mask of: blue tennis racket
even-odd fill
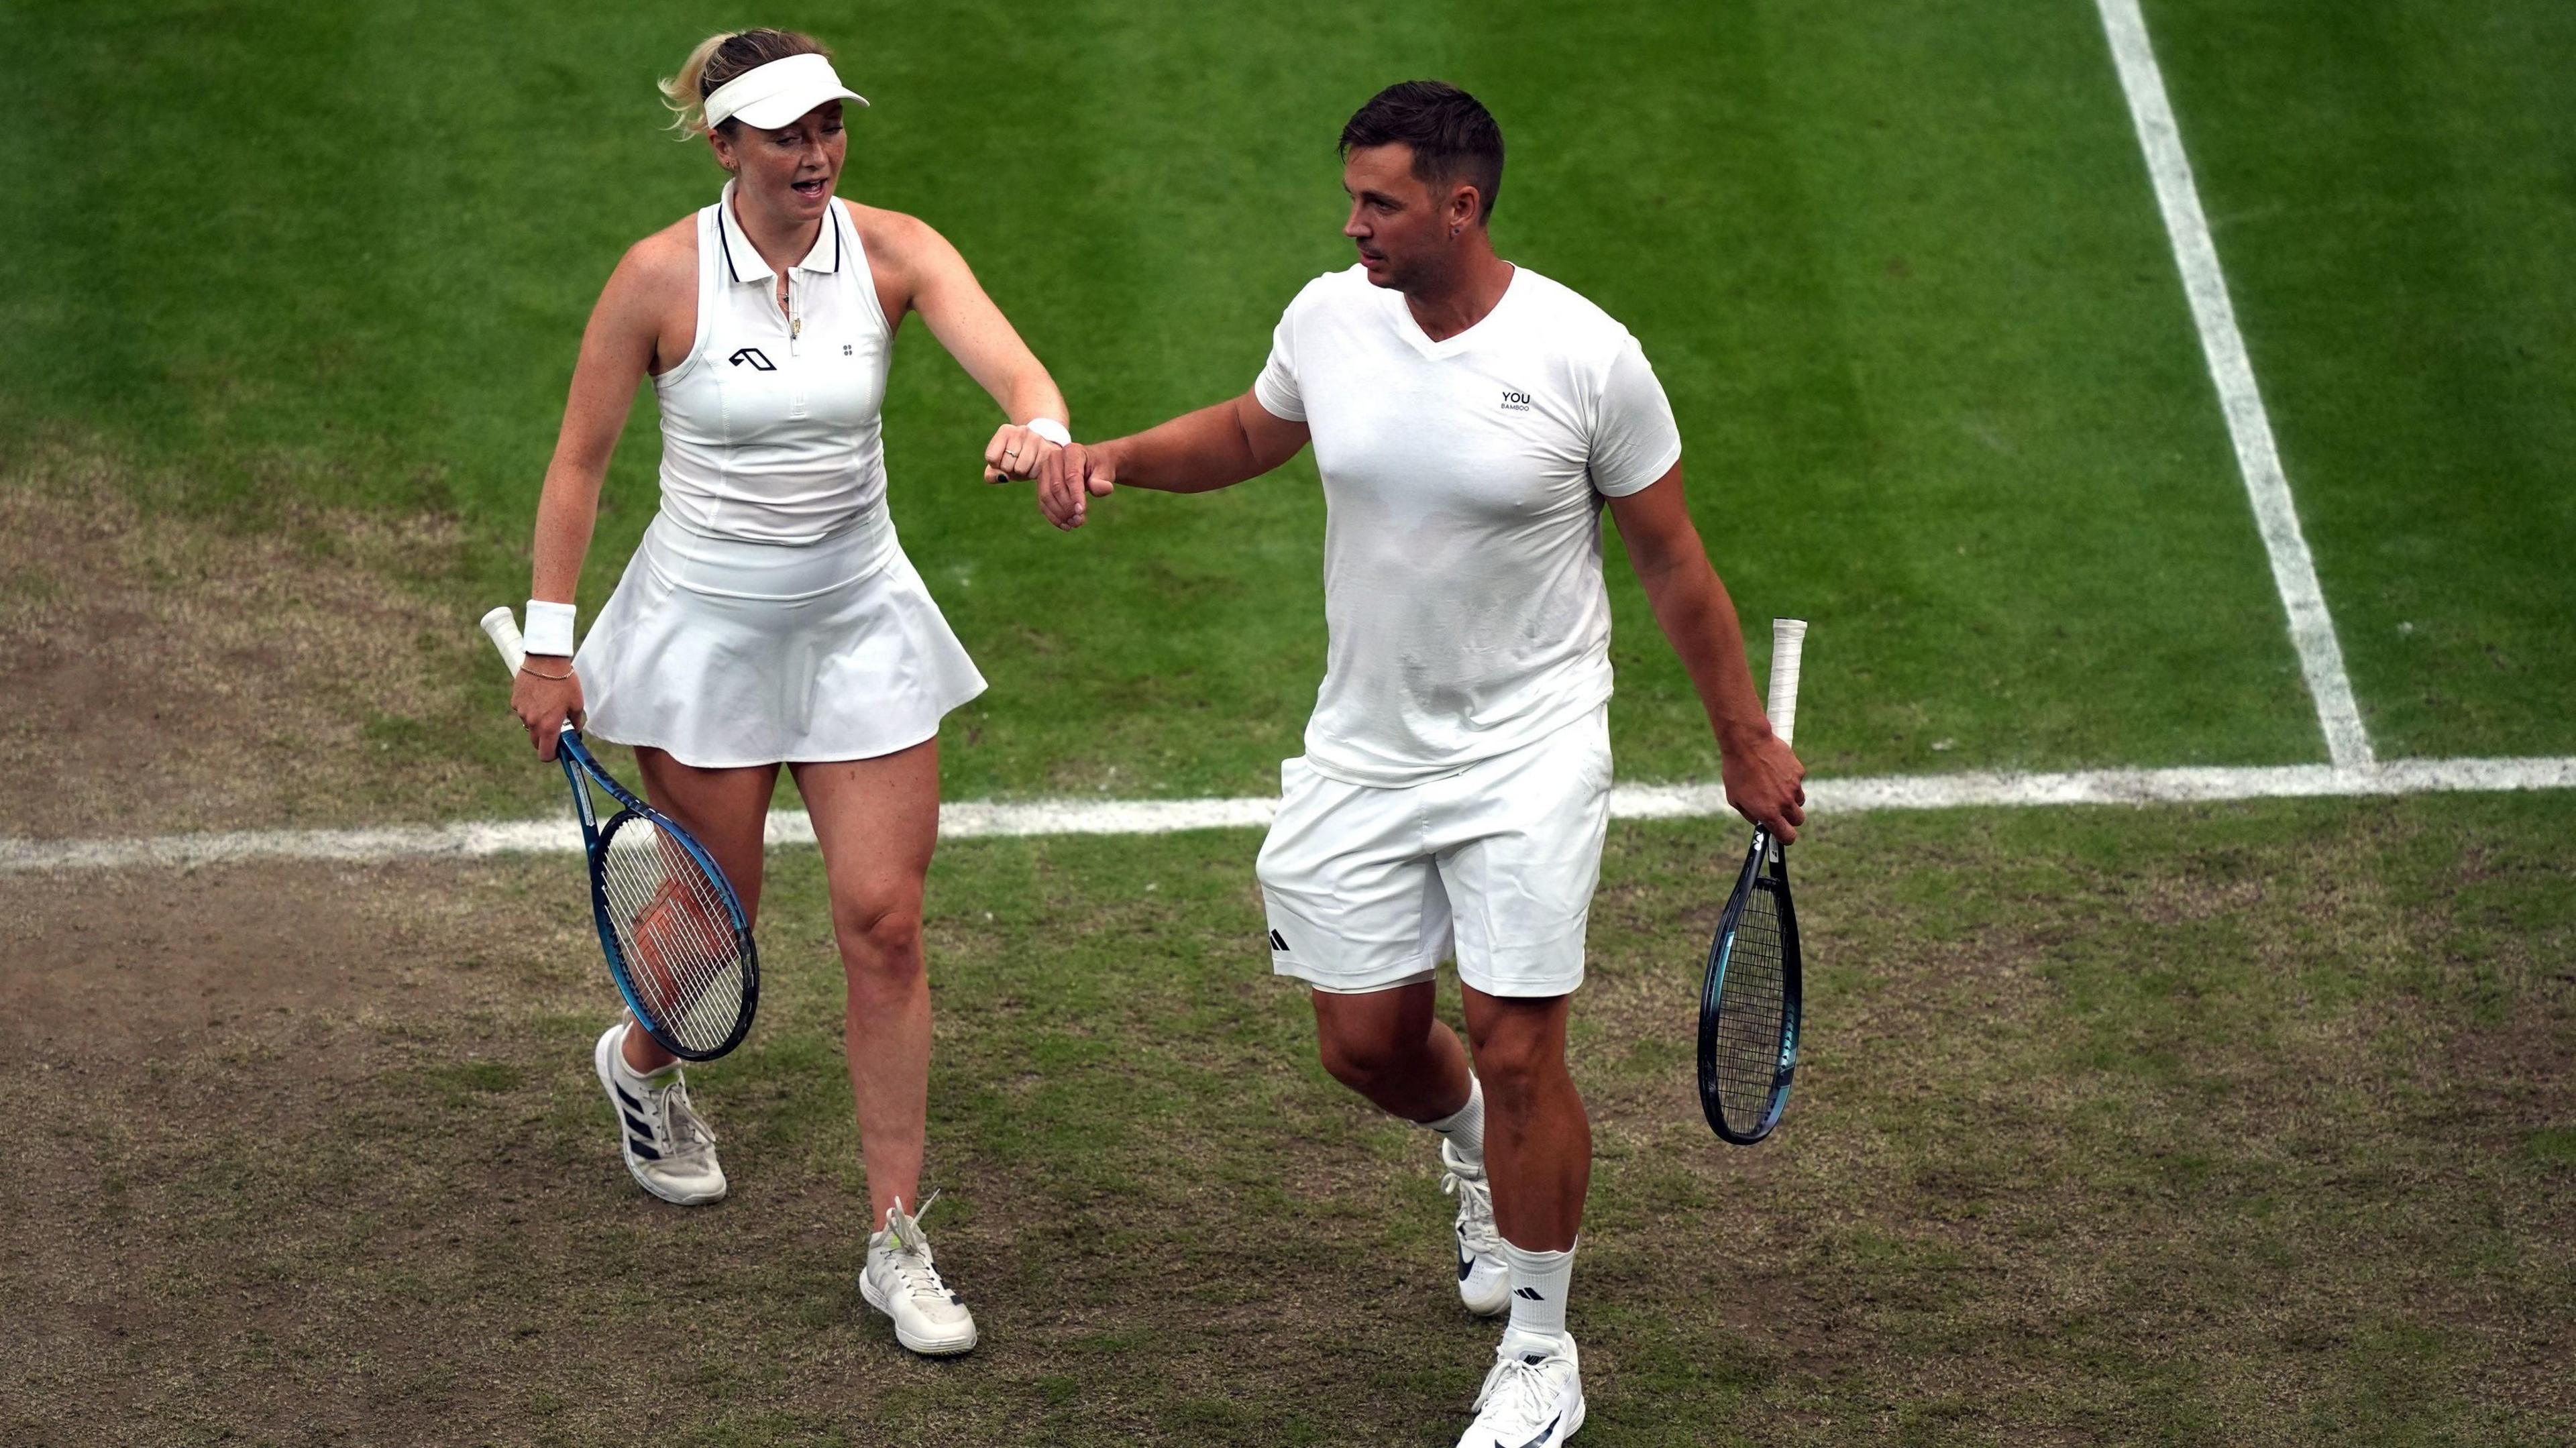
[[[1751,1146],[1769,1136],[1785,1110],[1796,1067],[1802,1011],[1802,960],[1783,847],[1767,828],[1758,828],[1709,952],[1703,984],[1697,1058],[1699,1088],[1706,1121],[1728,1143]],[[1792,739],[1805,621],[1776,619],[1768,712],[1774,730],[1784,744]]]
[[[738,897],[709,853],[679,825],[622,787],[588,751],[577,728],[567,719],[558,738],[558,759],[572,790],[587,853],[596,928],[612,977],[638,1023],[658,1045],[687,1061],[703,1061],[722,1056],[738,1046],[752,1023],[758,1000],[757,952]],[[510,610],[502,606],[480,620],[515,678],[525,658],[523,638]],[[613,801],[617,811],[601,825],[592,792],[594,785]]]

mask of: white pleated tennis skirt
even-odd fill
[[[667,515],[657,515],[576,657],[592,736],[618,743],[660,748],[687,765],[710,768],[868,758],[892,753],[933,738],[944,714],[982,693],[987,684],[944,618],[880,512],[877,519],[811,545],[766,544],[693,533]]]

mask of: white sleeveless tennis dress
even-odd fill
[[[888,510],[880,423],[892,338],[854,222],[836,199],[810,253],[790,271],[791,304],[779,307],[776,278],[739,227],[729,182],[718,202],[698,213],[699,286],[696,333],[689,356],[655,379],[663,439],[660,510],[575,659],[594,737],[662,749],[691,766],[720,767],[865,758],[894,752],[934,737],[943,714],[983,692],[985,683],[899,546]]]

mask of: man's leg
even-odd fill
[[[1487,1167],[1507,1278],[1510,1321],[1478,1399],[1476,1419],[1459,1441],[1462,1448],[1517,1448],[1560,1444],[1582,1425],[1585,1409],[1577,1350],[1565,1324],[1575,1245],[1590,1174],[1590,1126],[1563,1057],[1569,996],[1511,997],[1492,995],[1469,986],[1465,989],[1466,1017],[1478,1072],[1488,1097]]]
[[[1312,993],[1322,1060],[1334,1077],[1391,1114],[1429,1129],[1439,1138],[1444,1190],[1458,1199],[1454,1227],[1458,1292],[1463,1306],[1480,1317],[1498,1314],[1508,1305],[1509,1269],[1495,1225],[1484,1156],[1485,1092],[1470,1071],[1466,1049],[1434,1012],[1435,985],[1423,980],[1363,994]]]
[[[1318,989],[1311,992],[1322,1062],[1333,1077],[1391,1114],[1408,1121],[1427,1124],[1454,1116],[1469,1103],[1472,1085],[1467,1052],[1453,1031],[1435,1015],[1435,983],[1425,980],[1367,993],[1345,994]]]
[[[1486,1092],[1485,1157],[1493,1188],[1497,1225],[1505,1240],[1528,1251],[1562,1252],[1574,1245],[1587,1192],[1591,1158],[1591,1138],[1586,1112],[1565,1061],[1565,1042],[1570,996],[1536,998],[1492,996],[1469,986],[1464,989],[1466,1019],[1474,1046],[1474,1064]]]
[[[1440,857],[1444,888],[1454,907],[1467,1032],[1487,1099],[1486,1164],[1502,1257],[1510,1270],[1508,1353],[1535,1339],[1551,1354],[1571,1351],[1563,1312],[1592,1159],[1589,1122],[1565,1059],[1571,998],[1583,979],[1585,933],[1607,822],[1607,787],[1611,774],[1605,710],[1530,745],[1459,775],[1457,801],[1442,824],[1458,838]]]
[[[1310,985],[1321,1061],[1335,1078],[1392,1115],[1427,1127],[1438,1137],[1445,1191],[1456,1197],[1456,1287],[1467,1310],[1487,1317],[1505,1309],[1509,1275],[1494,1228],[1483,1160],[1484,1099],[1457,1034],[1437,1018],[1431,965],[1449,952],[1453,916],[1434,861],[1422,852],[1418,794],[1332,781],[1294,759],[1282,766],[1282,803],[1257,861],[1274,970]]]
[[[1257,860],[1274,970],[1309,984],[1322,1063],[1336,1079],[1397,1117],[1434,1128],[1447,1146],[1464,1151],[1481,1181],[1481,1103],[1461,1041],[1435,1013],[1435,988],[1429,965],[1449,952],[1451,913],[1433,862],[1421,854],[1413,793],[1333,782],[1293,759],[1283,766],[1283,800]]]
[[[1561,1342],[1575,1246],[1588,1184],[1592,1151],[1588,1117],[1564,1059],[1569,997],[1525,998],[1489,996],[1470,987],[1465,990],[1466,1014],[1479,1072],[1488,1084],[1487,1164],[1496,1221],[1512,1280],[1511,1333]]]

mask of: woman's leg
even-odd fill
[[[847,988],[846,1049],[870,1198],[872,1231],[885,1228],[887,1209],[898,1200],[915,1212],[924,1150],[931,1016],[921,937],[923,887],[936,839],[938,814],[938,752],[935,738],[897,753],[872,759],[790,765],[812,817],[827,873],[835,934],[844,963]]]
[[[779,768],[776,764],[734,768],[701,768],[684,764],[657,748],[639,747],[636,753],[648,800],[700,842],[712,855],[736,893],[748,921],[756,923],[762,876],[765,823]],[[648,1075],[677,1060],[639,1029],[625,1033],[623,1053],[628,1068]]]

